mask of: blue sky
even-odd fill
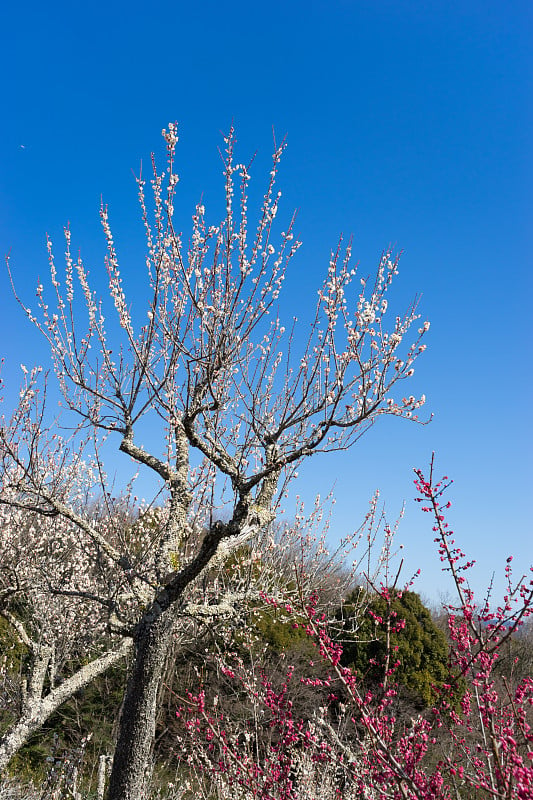
[[[350,452],[313,459],[300,473],[299,491],[306,499],[333,486],[337,499],[332,536],[340,535],[360,521],[372,491],[379,486],[390,517],[408,502],[399,538],[405,545],[406,572],[423,569],[415,588],[434,600],[449,588],[434,550],[429,521],[413,503],[412,467],[426,465],[435,449],[438,468],[455,479],[451,520],[464,549],[478,561],[472,584],[479,591],[513,552],[517,571],[532,564],[530,504],[531,488],[531,233],[533,41],[533,7],[530,2],[428,0],[242,3],[114,2],[78,5],[56,2],[47,6],[30,1],[22,5],[8,4],[0,11],[3,124],[0,129],[0,244],[10,254],[20,290],[31,303],[37,276],[46,274],[45,231],[58,241],[63,224],[70,220],[74,242],[89,262],[97,287],[102,276],[103,239],[97,218],[101,195],[108,202],[126,283],[139,290],[138,218],[132,173],[154,148],[162,153],[159,131],[170,120],[179,120],[178,171],[185,232],[195,201],[217,197],[221,181],[217,147],[233,119],[243,160],[258,150],[254,173],[259,181],[268,163],[274,126],[277,138],[287,134],[288,146],[280,174],[285,219],[298,207],[297,229],[303,241],[289,283],[290,298],[312,298],[340,232],[354,234],[354,252],[364,274],[372,272],[382,250],[391,243],[404,251],[393,305],[401,311],[416,292],[422,293],[421,311],[432,323],[426,354],[417,366],[412,392],[425,392],[435,421],[422,428],[397,419],[385,420]],[[45,349],[11,298],[6,274],[0,273],[1,337],[8,388],[20,379],[19,362],[45,361]]]

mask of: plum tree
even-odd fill
[[[423,323],[407,343],[408,334],[418,318],[415,302],[388,324],[387,293],[398,271],[398,258],[389,250],[380,257],[374,280],[353,282],[357,272],[350,266],[352,243],[333,249],[310,325],[303,333],[294,321],[283,326],[277,305],[288,265],[299,248],[293,217],[281,232],[275,226],[281,195],[274,186],[285,143],[275,146],[270,173],[256,224],[249,230],[247,209],[250,166],[236,161],[234,130],[224,138],[224,216],[218,224],[208,224],[204,204],[195,206],[189,243],[185,245],[175,222],[177,125],[172,122],[163,132],[167,156],[167,170],[159,171],[153,157],[152,202],[147,201],[143,175],[136,180],[146,239],[147,289],[141,311],[127,301],[106,205],[102,205],[100,215],[107,246],[108,301],[116,319],[109,325],[106,302],[95,295],[81,257],[72,255],[70,228],[65,228],[65,270],[60,276],[49,239],[50,291],[37,284],[38,312],[19,302],[49,344],[52,364],[66,410],[60,420],[48,415],[37,371],[26,372],[17,409],[0,430],[0,502],[37,515],[64,520],[77,540],[74,552],[83,552],[101,572],[102,582],[88,593],[75,574],[54,592],[94,602],[106,613],[109,631],[131,643],[133,654],[110,778],[109,800],[139,800],[146,792],[161,675],[170,644],[205,569],[272,523],[278,503],[301,461],[317,453],[348,448],[384,414],[415,419],[425,397],[395,400],[391,390],[411,376],[429,323]],[[104,470],[106,449],[114,437],[121,453],[156,476],[167,499],[165,517],[148,547],[133,551],[127,536],[117,536],[109,519],[92,517],[85,501],[88,495],[110,497],[110,486]],[[226,483],[224,512],[212,507]],[[147,429],[151,446],[140,443]],[[205,613],[214,614],[213,604],[205,603]]]

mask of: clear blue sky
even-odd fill
[[[424,429],[400,420],[385,420],[349,453],[316,458],[302,471],[299,489],[306,498],[335,486],[334,536],[359,523],[372,490],[379,486],[391,518],[406,499],[409,507],[400,532],[409,571],[421,566],[423,573],[415,588],[434,599],[449,586],[440,571],[428,520],[412,502],[412,467],[426,465],[434,449],[439,469],[454,477],[452,520],[459,540],[478,564],[473,587],[483,586],[511,552],[524,571],[533,562],[530,503],[533,474],[531,466],[531,312],[533,5],[529,2],[482,0],[331,0],[327,2],[179,2],[5,3],[0,18],[3,123],[0,128],[0,241],[3,252],[10,251],[21,291],[31,303],[36,277],[46,273],[45,231],[58,241],[63,224],[70,219],[75,244],[89,260],[98,286],[103,242],[97,213],[101,194],[109,204],[124,275],[136,292],[140,285],[135,187],[131,174],[152,149],[161,150],[159,130],[170,120],[179,120],[180,208],[186,209],[182,229],[187,230],[194,201],[215,196],[221,177],[217,150],[221,133],[234,119],[243,159],[258,149],[256,176],[267,163],[274,128],[278,137],[287,134],[289,145],[280,175],[285,218],[298,206],[298,229],[304,244],[293,267],[291,298],[314,294],[339,232],[355,234],[355,254],[366,274],[372,271],[383,248],[392,242],[404,251],[395,298],[398,310],[417,292],[423,293],[421,311],[432,323],[427,350],[413,380],[413,393],[425,391],[435,421]],[[44,361],[45,349],[10,297],[6,274],[0,273],[1,337],[8,387],[19,381],[21,362]]]

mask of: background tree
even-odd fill
[[[10,684],[9,698],[5,695],[1,716],[0,755],[0,769],[4,768],[13,756],[62,704],[88,683],[124,659],[132,646],[128,639],[109,635],[106,615],[95,597],[107,588],[105,571],[101,571],[97,552],[81,547],[77,528],[61,515],[39,517],[21,508],[0,505],[0,522],[2,530],[0,541],[0,617],[4,623],[1,630],[6,656],[2,669],[5,685]]]
[[[94,295],[82,258],[72,256],[70,229],[65,230],[65,272],[61,279],[48,241],[52,302],[41,283],[37,288],[39,312],[36,316],[21,300],[21,305],[49,343],[52,362],[67,411],[62,419],[48,421],[36,374],[27,379],[16,414],[0,430],[1,502],[38,514],[67,519],[76,529],[81,546],[105,564],[109,590],[92,598],[107,611],[111,630],[133,640],[133,661],[121,715],[109,790],[110,800],[138,800],[145,795],[154,736],[157,700],[165,660],[179,619],[205,568],[273,522],[278,501],[302,460],[316,453],[348,448],[385,413],[415,419],[425,397],[392,398],[392,387],[410,376],[429,324],[424,323],[408,347],[403,343],[417,316],[415,303],[386,329],[388,293],[399,263],[389,250],[381,257],[373,282],[363,277],[355,289],[350,246],[333,250],[310,325],[306,333],[282,326],[276,307],[287,267],[300,245],[294,234],[294,217],[279,235],[274,226],[281,196],[273,188],[284,145],[275,148],[270,176],[256,226],[249,231],[247,215],[250,165],[236,162],[233,130],[224,140],[225,214],[220,224],[207,224],[204,205],[196,206],[190,240],[186,246],[174,222],[176,124],[162,131],[167,147],[167,170],[159,173],[153,159],[153,203],[149,209],[142,175],[137,180],[141,213],[146,232],[148,292],[143,311],[127,302],[106,206],[100,211],[107,247],[109,293],[119,326],[106,323],[107,306]],[[104,468],[104,443],[114,435],[121,452],[156,476],[168,497],[166,520],[148,551],[134,552],[127,541],[111,542],[105,522],[91,517],[74,479],[84,457],[97,475],[92,492],[108,497],[109,487]],[[139,440],[149,421],[151,448],[144,447]],[[225,513],[213,507],[222,497]],[[79,290],[86,312],[80,312]]]
[[[392,589],[390,593],[375,594],[370,599],[363,617],[358,612],[360,601],[360,590],[356,589],[346,600],[337,615],[342,622],[342,628],[339,635],[343,645],[342,664],[351,668],[362,680],[374,685],[384,682],[386,669],[393,670],[393,680],[411,695],[411,701],[417,704],[430,705],[435,699],[438,688],[449,678],[448,659],[448,642],[444,632],[435,625],[429,611],[423,604],[418,594],[407,590],[401,591]]]

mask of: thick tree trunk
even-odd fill
[[[158,695],[166,660],[168,655],[178,614],[177,602],[185,590],[201,573],[214,557],[221,541],[228,540],[226,552],[230,550],[230,546],[252,535],[262,521],[271,521],[272,513],[258,505],[255,509],[253,519],[248,521],[249,508],[247,502],[240,501],[231,523],[227,524],[217,521],[205,536],[197,556],[174,576],[157,595],[137,627],[134,637],[134,658],[120,717],[118,736],[110,779],[107,800],[146,800],[153,767],[153,751]]]
[[[117,650],[109,651],[83,667],[43,697],[40,694],[42,687],[38,686],[39,694],[32,696],[31,691],[25,698],[22,716],[0,737],[0,772],[6,767],[11,759],[27,742],[33,733],[40,729],[46,721],[61,705],[72,697],[74,693],[91,682],[125,657],[131,648],[131,640],[125,640]]]
[[[153,754],[152,750],[154,742],[158,692],[167,655],[171,644],[174,625],[173,609],[171,608],[154,620],[141,627],[135,639],[135,651],[133,664],[120,717],[118,738],[113,761],[107,798],[109,800],[146,800],[153,766]]]

